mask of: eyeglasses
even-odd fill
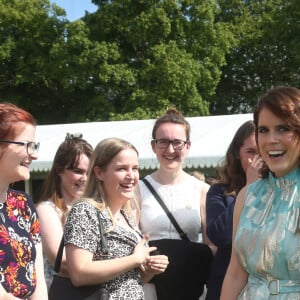
[[[20,145],[26,146],[26,150],[28,155],[32,155],[38,153],[40,145],[40,143],[30,142],[22,142],[6,140],[0,140],[0,142],[5,143],[10,143]]]
[[[188,142],[189,141],[186,141],[178,139],[173,140],[165,139],[161,138],[163,139],[155,139],[153,140],[156,144],[159,149],[166,149],[168,148],[171,143],[172,145],[174,150],[182,150]]]

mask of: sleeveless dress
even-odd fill
[[[202,188],[207,184],[192,176],[187,177],[187,179],[176,185],[162,185],[154,180],[149,174],[146,178],[161,197],[182,229],[188,236],[190,240],[195,242],[199,241],[199,235],[201,232],[201,225],[200,202]],[[141,196],[141,212],[140,225],[142,233],[146,233],[150,234],[150,240],[165,239],[181,239],[177,231],[160,205],[149,190],[141,180],[139,185]]]
[[[53,280],[53,277],[55,273],[55,271],[53,267],[44,253],[43,252],[44,269],[44,273],[47,287],[48,291],[50,287]],[[62,216],[62,212],[58,207],[54,205],[53,201],[50,198],[49,200],[42,202],[38,205],[43,206],[49,206],[53,208],[57,213],[59,218],[63,217]]]
[[[202,241],[201,232],[201,224],[200,201],[202,190],[206,184],[193,176],[185,177],[188,178],[179,184],[170,186],[162,185],[154,180],[149,174],[145,177],[161,197],[182,229],[188,236],[191,241],[197,242]],[[142,233],[146,233],[150,234],[150,240],[165,239],[181,239],[177,231],[172,224],[163,209],[149,190],[144,183],[140,179],[139,183],[139,187],[141,195],[141,209],[140,226]],[[156,300],[157,298],[154,283],[148,283],[144,285],[145,297],[146,300]]]
[[[249,274],[248,283],[242,291],[238,299],[273,300],[300,300],[300,168],[280,178],[275,178],[270,174],[268,178],[260,180],[250,185],[246,194],[244,208],[242,212],[236,236],[235,243],[236,252],[242,265]]]

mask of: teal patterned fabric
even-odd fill
[[[300,168],[282,177],[276,178],[270,174],[268,178],[260,180],[250,185],[246,193],[244,206],[239,223],[234,246],[241,263],[249,274],[248,282],[238,299],[243,299],[268,300],[266,299],[295,300],[300,299],[300,218],[299,214],[300,210]]]

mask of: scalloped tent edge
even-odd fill
[[[41,143],[38,160],[32,162],[30,168],[32,172],[47,172],[50,170],[54,156],[58,147],[64,140],[67,133],[82,133],[84,138],[94,147],[104,138],[113,137],[118,137],[126,140],[132,143],[137,149],[139,153],[139,159],[140,169],[150,170],[158,168],[158,162],[155,155],[152,151],[150,143],[152,130],[155,120],[152,119],[148,120],[140,120],[120,121],[98,122],[79,123],[46,125],[38,125],[36,132],[36,140]],[[253,114],[237,114],[233,115],[208,116],[198,117],[190,117],[186,118],[191,126],[191,141],[192,145],[184,164],[184,168],[215,168],[220,165],[224,157],[229,144],[240,125],[249,120],[253,120]]]

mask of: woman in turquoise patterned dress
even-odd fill
[[[264,300],[268,299],[281,300],[295,300],[300,299],[300,170],[299,166],[300,146],[300,90],[292,87],[279,86],[269,90],[259,101],[254,114],[254,120],[256,127],[256,136],[259,152],[265,164],[262,173],[262,179],[244,188],[238,196],[235,208],[233,237],[234,243],[229,267],[223,284],[221,298],[222,300],[245,299]]]

